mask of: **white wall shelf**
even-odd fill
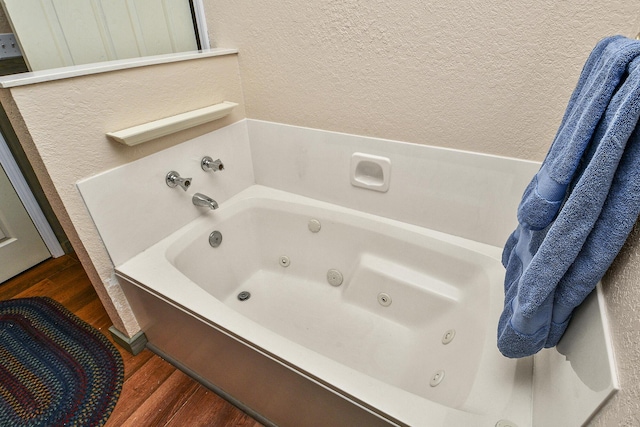
[[[132,146],[202,124],[222,118],[228,115],[239,104],[231,102],[225,101],[218,104],[169,117],[114,132],[110,132],[106,134],[110,138],[125,145]]]

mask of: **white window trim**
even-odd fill
[[[204,8],[203,0],[193,0],[193,3],[198,34],[202,50],[210,49],[210,45],[208,33],[208,30]]]
[[[0,77],[0,88],[8,88],[40,83],[57,80],[132,68],[183,61],[193,60],[218,56],[237,54],[239,50],[235,49],[216,48],[201,51],[185,52],[153,56],[149,56],[87,64],[16,74]]]

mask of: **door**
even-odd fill
[[[0,166],[0,283],[12,277],[51,256],[39,233],[21,202],[6,174],[4,169]]]
[[[112,60],[198,50],[190,0],[0,0],[27,63],[31,71]]]

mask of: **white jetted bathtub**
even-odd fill
[[[502,308],[504,269],[500,263],[501,246],[515,226],[514,210],[538,163],[252,120],[244,120],[78,182],[78,187],[115,268],[115,276],[103,280],[114,289],[114,302],[125,316],[132,314],[148,340],[149,347],[269,426],[360,426],[399,425],[441,427],[532,426],[533,359],[507,360],[496,348],[496,326]],[[170,170],[192,179],[188,190],[166,186],[166,176]],[[213,173],[200,168],[203,156],[222,159],[224,170]],[[218,202],[217,210],[192,205],[194,193],[202,193]],[[111,265],[96,265],[102,276],[111,273]],[[540,399],[537,404],[545,412],[549,400]]]
[[[177,361],[183,367],[268,423],[279,425],[364,425],[459,426],[530,425],[531,361],[511,361],[500,356],[495,345],[495,324],[501,309],[503,272],[499,248],[254,184],[220,205],[219,209],[203,215],[116,268],[124,290],[141,325],[155,349]]]

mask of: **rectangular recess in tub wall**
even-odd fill
[[[220,119],[228,115],[239,104],[231,102],[225,101],[221,103],[169,117],[157,120],[114,132],[110,132],[105,135],[118,142],[128,146],[133,146],[145,142],[202,124],[212,121]]]
[[[389,158],[356,152],[351,157],[351,185],[381,192],[387,192],[390,184],[390,177],[391,163]]]

